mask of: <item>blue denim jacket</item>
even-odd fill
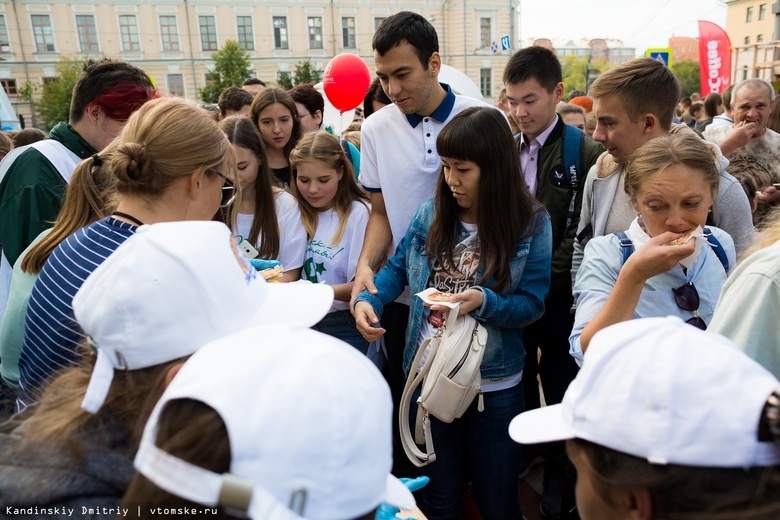
[[[487,328],[488,341],[481,367],[482,378],[506,377],[520,372],[524,366],[525,350],[522,337],[524,328],[541,317],[544,311],[544,302],[550,288],[552,244],[552,230],[549,215],[541,210],[535,220],[536,233],[518,244],[515,254],[510,263],[511,285],[500,293],[483,286],[473,286],[484,294],[482,307],[469,313]],[[375,277],[377,296],[363,290],[354,301],[367,301],[381,319],[384,305],[395,300],[408,284],[412,295],[403,360],[404,371],[408,374],[414,357],[423,314],[423,300],[413,295],[427,288],[431,267],[425,248],[427,232],[434,216],[434,200],[430,199],[419,207],[394,255]],[[459,232],[462,239],[468,235],[462,225]],[[477,281],[482,275],[483,269],[481,265],[477,274]]]

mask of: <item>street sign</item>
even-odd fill
[[[511,48],[511,44],[509,35],[506,35],[501,37],[501,41],[502,51],[505,50],[510,50]]]
[[[672,48],[652,48],[646,50],[645,56],[652,59],[663,62],[668,68],[672,63],[672,55],[673,51]]]

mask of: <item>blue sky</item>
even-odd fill
[[[524,40],[529,37],[568,38],[613,38],[623,40],[625,44],[636,47],[638,55],[643,55],[646,48],[666,47],[669,36],[698,36],[698,20],[711,21],[725,28],[727,10],[724,4],[717,0],[520,0],[520,37]]]

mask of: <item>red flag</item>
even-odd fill
[[[701,93],[703,97],[712,92],[722,93],[731,83],[731,60],[732,52],[729,38],[724,29],[711,22],[705,21],[699,21],[699,46]]]

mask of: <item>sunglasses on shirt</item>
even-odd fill
[[[677,289],[672,288],[676,305],[681,309],[692,313],[694,316],[685,322],[702,330],[707,330],[707,325],[700,316],[698,311],[700,304],[700,297],[696,288],[692,282],[688,282]]]

